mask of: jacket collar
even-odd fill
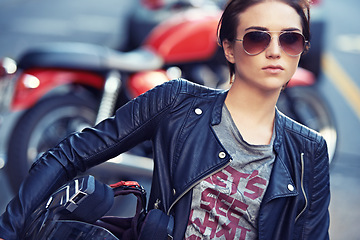
[[[276,134],[274,144],[274,149],[277,155],[279,152],[279,150],[283,140],[284,132],[284,116],[276,107],[275,110],[275,132]]]
[[[228,90],[223,90],[225,91],[221,91],[215,101],[213,110],[212,114],[211,125],[216,125],[220,124],[221,120],[222,113],[222,109],[227,95],[228,94]]]

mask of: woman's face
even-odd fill
[[[225,41],[224,46],[225,53],[227,60],[235,65],[235,85],[238,80],[243,84],[267,91],[270,90],[280,90],[284,84],[290,80],[296,69],[301,56],[290,56],[283,51],[279,45],[278,37],[281,31],[289,31],[302,32],[301,18],[293,8],[283,2],[275,1],[267,1],[251,6],[239,15],[236,39],[243,39],[244,34],[256,30],[275,31],[270,33],[272,37],[270,44],[264,51],[257,55],[252,56],[247,54],[243,48],[243,43],[240,41],[229,42]]]

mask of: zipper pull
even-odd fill
[[[156,199],[155,203],[154,204],[154,209],[159,209],[159,204],[160,206],[161,200],[160,199]]]

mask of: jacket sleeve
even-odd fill
[[[329,232],[328,234],[330,220],[329,217],[329,211],[328,211],[330,200],[330,191],[329,168],[329,164],[328,153],[326,143],[322,137],[318,146],[319,146],[315,154],[314,164],[313,171],[314,177],[312,180],[313,182],[312,193],[309,200],[310,200],[309,212],[305,223],[304,230],[305,239],[317,239],[321,240],[325,239],[329,239]]]
[[[114,117],[105,120],[94,127],[85,129],[81,132],[72,134],[56,146],[45,153],[34,163],[28,175],[22,184],[18,193],[8,205],[5,212],[0,218],[0,238],[7,240],[18,239],[27,216],[31,214],[34,209],[62,185],[73,178],[80,173],[117,155],[128,150],[137,144],[145,140],[150,139],[158,123],[174,101],[180,88],[181,81],[175,80],[161,85],[129,102],[117,111]]]

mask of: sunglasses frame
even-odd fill
[[[293,31],[270,31],[254,30],[256,31],[251,31],[244,34],[243,39],[235,39],[235,41],[238,41],[243,43],[244,40],[243,40],[246,35],[247,34],[255,32],[260,32],[265,33],[270,36],[270,40],[264,49],[262,50],[258,53],[253,54],[249,53],[243,46],[243,49],[248,55],[253,56],[257,55],[261,53],[266,50],[269,46],[273,38],[274,37],[270,34],[273,33],[280,33],[277,38],[278,38],[278,44],[283,51],[288,55],[294,57],[296,57],[302,54],[310,43],[309,42],[309,41],[305,39],[305,37],[302,33]],[[288,33],[295,33],[300,35],[303,37],[304,43],[303,50],[298,54],[294,55],[287,53],[283,47],[280,42],[281,35]]]

